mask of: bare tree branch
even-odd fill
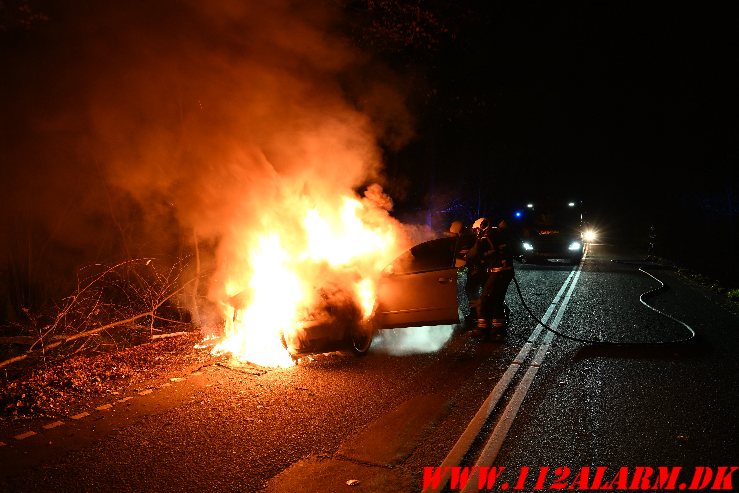
[[[51,322],[39,329],[39,334],[26,352],[0,362],[1,367],[41,354],[45,356],[48,350],[61,348],[74,341],[86,339],[74,352],[80,351],[88,345],[91,337],[109,329],[130,325],[139,320],[147,320],[151,339],[155,338],[153,332],[156,321],[172,324],[188,323],[157,313],[167,304],[177,308],[175,298],[198,280],[197,276],[183,282],[181,278],[184,271],[184,262],[180,260],[163,271],[158,270],[153,259],[134,259],[124,261],[111,266],[94,265],[82,270],[86,272],[93,268],[103,270],[83,278],[78,274],[77,290],[68,297]]]

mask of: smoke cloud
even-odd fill
[[[439,325],[437,326],[413,327],[387,330],[383,330],[373,343],[373,349],[395,355],[417,354],[435,352],[442,348],[449,340],[452,336],[455,327],[451,325]]]
[[[376,74],[388,74],[340,34],[341,17],[333,2],[283,1],[174,1],[54,2],[48,7],[47,22],[22,35],[11,33],[1,52],[7,72],[2,78],[3,206],[6,213],[2,223],[8,280],[24,258],[24,274],[31,283],[49,285],[51,276],[73,277],[72,268],[86,262],[141,255],[176,255],[196,237],[201,245],[238,250],[238,229],[266,220],[291,220],[280,210],[264,212],[264,206],[354,189],[373,182],[382,183],[380,144],[398,148],[411,137],[412,121],[390,77],[380,80]]]

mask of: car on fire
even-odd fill
[[[326,352],[350,348],[357,356],[367,353],[378,331],[396,328],[459,324],[464,327],[471,311],[471,303],[475,298],[474,294],[468,292],[464,256],[475,240],[475,236],[468,232],[449,232],[445,236],[416,244],[400,255],[383,270],[377,285],[376,302],[372,316],[362,322],[358,308],[349,303],[332,303],[327,300],[338,298],[327,292],[325,306],[318,307],[315,316],[311,317],[291,339],[283,339],[283,344],[294,358],[305,354]]]

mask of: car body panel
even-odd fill
[[[385,271],[378,283],[377,304],[375,315],[374,326],[379,329],[450,324],[460,323],[460,314],[467,311],[466,307],[460,308],[460,294],[466,280],[460,268],[464,266],[463,258],[466,251],[474,241],[474,235],[452,235],[417,244],[398,257]]]
[[[534,249],[528,250],[521,248],[520,252],[522,259],[530,261],[537,259],[545,260],[548,259],[568,259],[574,261],[579,261],[582,257],[583,252],[581,239],[579,233],[567,232],[548,232],[545,234],[541,234],[535,231],[532,235],[522,238],[521,243],[526,242],[531,245]],[[580,243],[580,248],[576,250],[570,250],[569,248],[572,243],[576,241]]]
[[[357,306],[335,306],[331,305],[316,307],[310,320],[303,320],[297,330],[283,336],[283,344],[293,357],[353,347],[352,333],[370,335],[381,329],[453,324],[460,323],[470,311],[469,298],[465,290],[467,278],[463,260],[466,250],[474,243],[475,237],[468,234],[447,236],[420,243],[407,250],[386,267],[378,280],[375,309],[369,321],[361,321]]]
[[[375,315],[376,319],[375,327],[384,329],[414,326],[421,326],[458,323],[459,319],[457,300],[457,270],[454,266],[446,269],[404,274],[391,274],[383,277],[378,287],[378,304]]]

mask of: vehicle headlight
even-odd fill
[[[581,243],[578,241],[574,241],[572,242],[571,242],[568,248],[571,252],[572,251],[580,250],[582,247]]]
[[[530,251],[534,249],[533,245],[529,242],[523,242],[522,245],[524,249],[525,250]]]
[[[598,232],[593,229],[588,229],[583,232],[583,240],[586,242],[594,242],[597,238],[598,234],[596,233]]]

